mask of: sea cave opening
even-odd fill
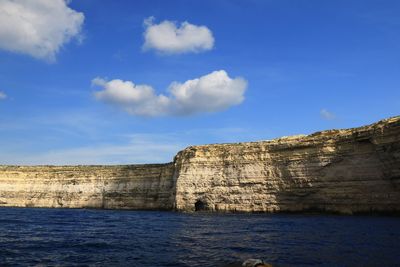
[[[197,200],[195,204],[195,211],[202,211],[207,210],[207,207],[206,203],[200,200]]]

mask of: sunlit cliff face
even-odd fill
[[[103,166],[0,166],[0,206],[85,208],[178,210],[185,211],[259,212],[302,211],[336,212],[349,214],[360,212],[400,212],[400,117],[395,117],[372,125],[358,128],[320,132],[307,136],[297,136],[259,142],[194,146],[179,152],[172,163],[162,164]]]

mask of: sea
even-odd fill
[[[282,214],[227,214],[205,213],[180,213],[174,212],[71,209],[15,208],[0,208],[0,266],[142,266],[146,267],[163,266],[182,266],[222,267],[240,263],[250,258],[260,259],[275,266],[400,266],[400,218],[380,216],[353,216]]]

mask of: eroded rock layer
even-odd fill
[[[243,211],[266,212],[289,211],[324,211],[345,213],[366,212],[400,212],[400,116],[382,121],[372,125],[353,129],[324,131],[307,136],[296,136],[261,142],[196,146],[188,148],[178,154],[175,161],[178,174],[176,190],[176,209],[181,210],[190,210],[201,209],[221,211]]]
[[[52,207],[85,208],[128,209],[172,209],[174,201],[172,194],[174,190],[174,185],[171,178],[173,174],[173,164],[147,165],[105,166],[37,166],[30,167],[26,166],[0,166],[0,206],[29,207]]]
[[[156,209],[188,211],[201,210],[222,211],[269,212],[290,211],[294,212],[309,211],[323,211],[344,213],[371,212],[400,212],[400,117],[395,117],[367,126],[353,129],[324,131],[305,136],[286,137],[269,141],[229,144],[206,145],[189,147],[178,153],[173,163],[163,164],[107,166],[0,166],[0,206],[129,209]]]

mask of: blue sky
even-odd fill
[[[21,8],[10,6],[10,0],[0,1],[0,106],[0,164],[112,164],[169,162],[178,151],[189,145],[264,140],[288,135],[305,134],[327,129],[355,127],[371,123],[387,117],[399,115],[400,101],[400,17],[400,1],[294,1],[172,1],[74,0],[67,4],[60,0],[20,1]],[[40,21],[28,21],[44,11],[44,7],[58,9],[48,16],[44,27]],[[166,33],[154,26],[164,25],[166,30],[181,30],[182,36],[167,41]],[[191,31],[182,28],[184,22],[192,26]],[[153,88],[150,96],[144,94],[146,88]],[[191,96],[180,97],[183,92],[191,92]],[[20,21],[25,16],[29,19]]]

